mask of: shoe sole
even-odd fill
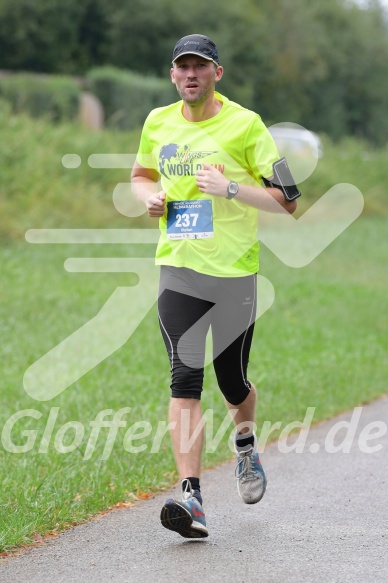
[[[166,500],[166,502],[161,511],[160,519],[163,526],[168,529],[178,533],[183,537],[188,538],[201,538],[208,537],[208,532],[206,528],[193,520],[189,512],[172,499]]]

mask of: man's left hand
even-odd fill
[[[221,172],[214,167],[209,164],[203,164],[203,169],[197,171],[196,175],[197,181],[197,185],[200,191],[204,193],[210,194],[215,196],[226,197],[227,195],[227,187],[229,182]]]

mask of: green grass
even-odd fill
[[[388,179],[387,156],[387,148],[376,149],[366,142],[352,138],[345,138],[334,144],[328,137],[322,136],[324,151],[324,157],[319,160],[313,173],[305,182],[300,185],[303,197],[299,199],[297,214],[301,214],[312,202],[320,197],[334,185],[341,183],[349,183],[355,185],[363,194],[365,203],[364,210],[364,215],[373,215],[380,216],[387,213],[386,183]]]
[[[139,251],[127,245],[28,245],[23,238],[28,228],[123,228],[156,225],[143,217],[131,220],[118,214],[111,203],[114,185],[128,181],[129,170],[96,170],[87,166],[88,155],[95,153],[134,153],[140,133],[90,132],[71,123],[52,127],[46,120],[10,115],[5,104],[0,101],[2,137],[0,144],[0,196],[1,227],[0,348],[1,368],[0,399],[0,430],[16,412],[31,409],[41,418],[23,417],[12,428],[12,442],[21,445],[31,439],[31,451],[11,454],[0,441],[0,469],[3,481],[0,496],[0,551],[32,541],[35,533],[55,532],[89,517],[110,506],[171,485],[177,477],[168,434],[163,438],[159,453],[149,453],[160,421],[166,421],[169,397],[169,365],[157,323],[155,305],[127,343],[52,401],[40,402],[28,397],[23,386],[23,373],[35,361],[94,316],[118,286],[135,285],[131,274],[79,274],[65,272],[63,262],[69,257],[131,257],[138,252],[144,257],[153,257],[153,246],[141,246]],[[263,246],[261,256],[261,273],[273,283],[276,294],[274,306],[257,322],[250,363],[250,376],[259,389],[258,427],[266,420],[285,424],[304,418],[307,407],[315,407],[315,422],[386,393],[388,373],[386,326],[388,276],[386,268],[386,152],[351,140],[335,145],[325,139],[325,154],[311,178],[302,186],[301,212],[336,182],[354,182],[365,195],[365,214],[306,269],[288,269]],[[114,412],[128,406],[130,410],[124,417],[127,426],[119,428],[111,456],[101,460],[109,430],[102,428],[90,459],[83,458],[97,413],[110,408]],[[218,429],[226,413],[211,366],[206,371],[203,406],[214,411],[214,432]],[[84,435],[75,451],[60,454],[55,446],[69,421],[84,427]],[[138,421],[149,422],[150,434],[134,443],[148,448],[137,454],[126,451],[122,444],[128,428]],[[214,453],[204,453],[204,466],[211,467],[231,456],[225,437]],[[45,453],[39,451],[49,414],[59,413]],[[65,153],[78,153],[83,160],[79,169],[64,170],[60,160]],[[70,429],[63,439],[64,446],[71,444],[74,434]]]
[[[0,99],[0,125],[2,132],[0,143],[0,214],[3,219],[0,223],[0,241],[21,240],[28,228],[124,228],[131,224],[149,226],[150,222],[144,216],[134,220],[119,214],[112,204],[112,193],[118,182],[129,182],[130,169],[96,169],[87,165],[90,154],[135,154],[139,143],[140,130],[128,132],[108,131],[96,132],[82,128],[79,124],[64,123],[53,126],[44,118],[34,120],[25,115],[11,115],[9,105]],[[300,185],[303,195],[299,202],[297,214],[301,213],[335,184],[349,182],[356,185],[363,193],[365,200],[365,213],[378,216],[387,213],[386,196],[386,185],[388,181],[387,158],[387,148],[375,149],[368,143],[349,138],[336,144],[323,136],[324,156],[319,162],[312,176]],[[79,168],[67,169],[62,166],[62,156],[71,153],[79,155],[82,162]]]
[[[10,453],[0,446],[2,485],[0,500],[0,549],[4,550],[30,541],[34,533],[49,533],[81,521],[118,502],[134,500],[134,495],[158,490],[174,482],[176,477],[169,436],[164,437],[159,453],[149,453],[159,421],[166,420],[169,395],[169,366],[158,328],[155,306],[124,346],[52,401],[40,402],[32,400],[23,389],[23,374],[28,366],[97,313],[116,287],[134,284],[130,274],[70,274],[63,269],[63,261],[70,256],[131,256],[134,250],[116,246],[44,246],[13,243],[3,247],[1,254],[3,284],[0,292],[2,329],[1,350],[2,374],[0,427],[18,410],[33,409],[43,414],[40,419],[24,417],[16,423],[12,432],[13,443],[23,445],[28,437],[21,432],[29,429],[38,431],[34,447],[27,453]],[[387,391],[388,363],[386,352],[387,274],[383,247],[387,218],[361,218],[308,267],[294,270],[286,267],[263,246],[261,259],[262,273],[274,284],[276,295],[275,304],[257,323],[250,364],[250,378],[257,383],[259,393],[258,426],[265,420],[282,422],[282,428],[290,421],[303,420],[307,407],[315,407],[315,422],[372,399]],[[83,459],[91,428],[89,424],[101,410],[111,409],[115,412],[124,407],[132,408],[125,417],[126,427],[120,428],[110,458],[101,460],[109,429],[101,429],[95,450],[89,460]],[[70,453],[57,453],[54,440],[59,429],[68,421],[79,421],[85,427],[85,436],[78,448]],[[204,409],[213,409],[216,431],[226,412],[211,368],[207,367],[203,400]],[[144,453],[129,453],[122,447],[126,429],[139,420],[151,423],[151,434],[133,444],[148,446]],[[52,407],[60,408],[47,453],[39,453],[43,432]],[[204,454],[204,466],[212,466],[231,457],[225,438],[215,452]],[[152,256],[154,249],[143,247],[143,255]],[[73,433],[69,432],[64,440],[65,445],[72,441]]]
[[[139,143],[140,130],[129,132],[109,131],[99,132],[88,130],[75,123],[62,123],[54,126],[43,118],[33,120],[26,115],[10,115],[9,105],[0,99],[0,125],[2,129],[2,138],[0,142],[0,165],[1,173],[0,196],[0,212],[3,219],[0,224],[0,241],[21,240],[28,228],[86,228],[127,227],[131,220],[117,213],[112,201],[113,188],[120,182],[127,183],[130,178],[131,169],[96,169],[88,166],[88,157],[93,154],[135,154]],[[81,166],[73,169],[63,168],[62,157],[67,154],[77,154],[81,159]]]

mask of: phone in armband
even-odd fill
[[[287,201],[292,201],[301,196],[301,193],[298,188],[292,175],[285,157],[284,157],[273,163],[273,178],[270,180],[263,177],[262,179],[266,187],[278,188],[282,191],[284,196]]]

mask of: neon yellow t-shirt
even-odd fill
[[[161,233],[156,253],[156,264],[189,268],[208,275],[227,277],[241,277],[257,272],[259,247],[257,235],[258,225],[258,213],[256,209],[234,199],[230,200],[202,193],[196,185],[196,171],[201,168],[203,162],[213,165],[224,174],[227,179],[238,183],[259,186],[262,175],[269,178],[272,174],[272,163],[280,158],[275,144],[259,115],[233,102],[216,92],[214,96],[222,102],[222,108],[213,118],[200,122],[188,122],[182,114],[182,101],[152,111],[147,118],[143,130],[137,160],[140,165],[157,171],[161,179],[161,189],[165,192],[168,210],[159,222]],[[180,228],[170,225],[176,217],[176,208],[192,206],[179,212],[186,212],[183,219],[179,219]],[[207,225],[202,230],[207,229],[206,233],[194,234],[202,223]],[[211,216],[201,217],[209,207]],[[175,234],[171,235],[171,228]]]

